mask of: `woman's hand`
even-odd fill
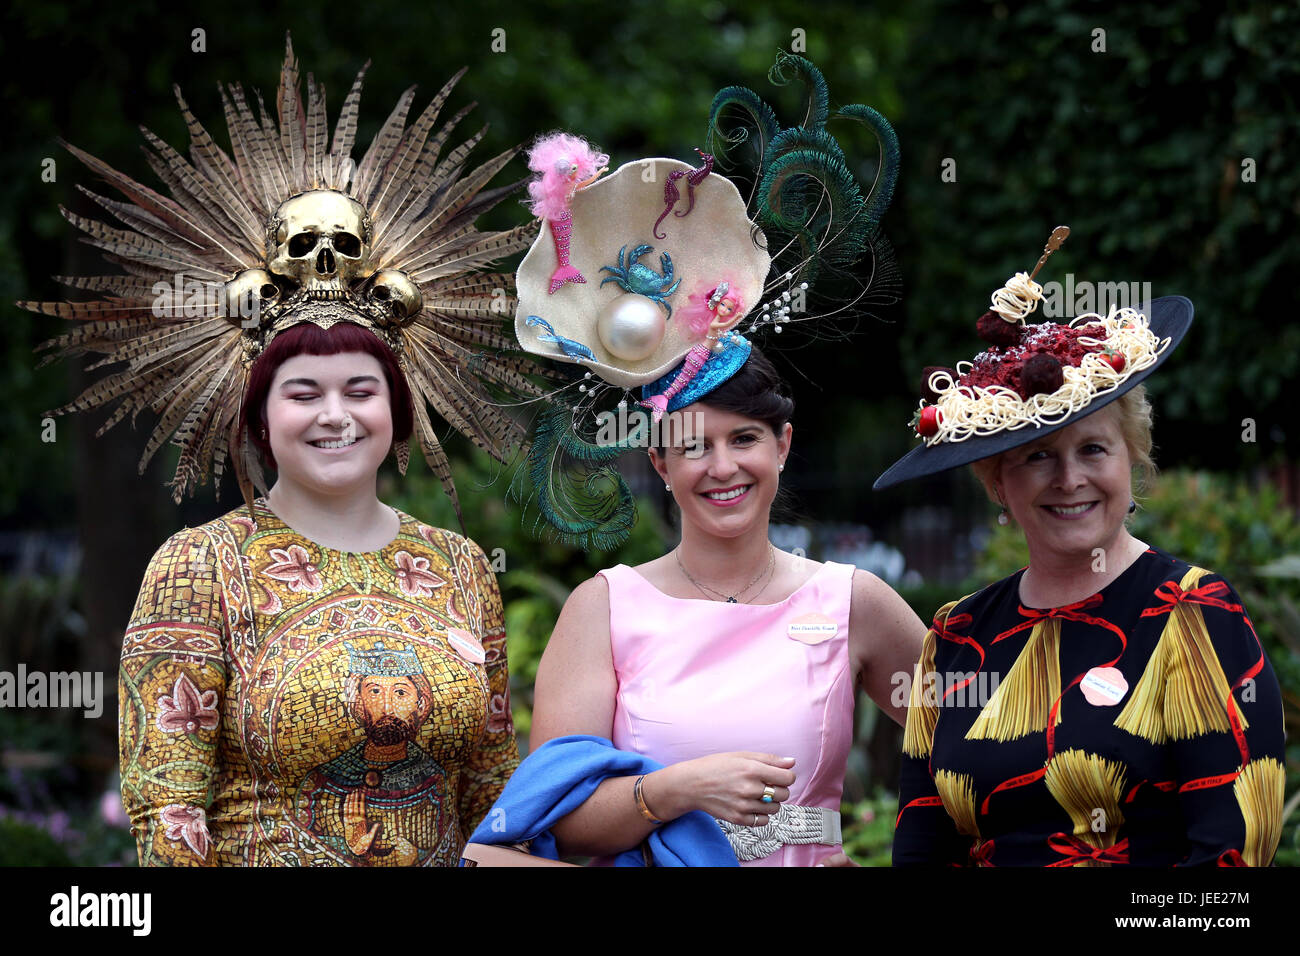
[[[855,862],[843,852],[839,852],[824,859],[816,865],[820,867],[859,867],[860,865]]]
[[[794,758],[754,752],[728,752],[681,762],[649,775],[644,779],[642,792],[648,807],[666,821],[694,810],[701,810],[718,819],[745,826],[764,826],[783,801],[789,798],[789,788],[795,781]],[[770,786],[774,791],[771,802],[762,802],[763,791]]]

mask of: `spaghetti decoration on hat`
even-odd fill
[[[751,348],[748,336],[782,332],[788,323],[827,323],[832,314],[806,308],[810,284],[820,276],[848,275],[860,286],[848,307],[836,305],[835,314],[896,298],[897,277],[887,243],[879,235],[879,219],[891,198],[899,164],[896,136],[886,120],[868,106],[846,106],[830,114],[826,83],[811,61],[782,53],[768,76],[776,84],[793,75],[808,85],[810,106],[801,125],[782,130],[772,109],[750,90],[731,86],[717,94],[710,114],[707,146],[688,162],[665,158],[635,159],[602,176],[605,154],[579,136],[556,132],[539,138],[531,150],[533,212],[549,224],[523,259],[517,274],[516,337],[524,350],[582,370],[539,414],[527,463],[515,493],[533,502],[553,535],[568,544],[609,550],[625,539],[635,519],[634,499],[613,463],[624,452],[654,444],[664,417],[706,396],[742,368]],[[880,143],[875,181],[865,190],[851,174],[840,146],[824,127],[834,117],[865,125]],[[718,149],[750,144],[748,197],[719,172]],[[724,110],[740,109],[756,132],[742,128],[717,136]],[[852,272],[862,261],[870,261],[865,278]],[[539,200],[548,194],[559,198],[548,208]]]
[[[140,472],[168,439],[182,450],[170,487],[177,502],[211,475],[216,485],[230,461],[250,510],[254,485],[266,488],[240,409],[251,365],[276,334],[301,321],[327,328],[344,320],[368,329],[395,352],[414,398],[415,431],[426,459],[460,514],[459,499],[429,409],[503,462],[526,438],[525,428],[497,404],[501,396],[536,396],[542,391],[530,377],[543,371],[532,359],[509,353],[515,343],[502,330],[502,308],[510,309],[513,276],[479,271],[533,241],[533,223],[503,232],[478,232],[474,221],[520,185],[483,189],[518,151],[512,148],[471,170],[465,163],[486,129],[444,153],[444,147],[468,106],[435,132],[438,115],[464,70],[453,76],[412,124],[406,125],[416,88],[407,89],[357,165],[352,158],[365,65],[348,92],[330,143],[324,88],[309,73],[304,107],[297,62],[288,35],[276,103],[278,129],[258,94],[256,114],[238,83],[221,90],[232,151],[222,150],[175,90],[191,139],[189,160],[146,129],[149,163],[171,193],[164,197],[67,143],[68,150],[130,200],[122,203],[77,187],[125,225],[118,229],[62,209],[63,215],[127,274],[60,278],[62,284],[104,296],[88,302],[20,302],[28,310],[79,321],[81,326],[40,346],[53,351],[44,361],[92,353],[103,357],[92,366],[126,363],[55,414],[119,404],[98,433],[147,409],[159,416],[140,463]],[[396,447],[399,469],[405,473],[409,452],[404,441]]]
[[[1150,317],[1137,309],[1112,307],[1106,316],[1088,312],[1067,323],[1025,323],[1043,297],[1043,289],[1033,278],[1070,233],[1065,225],[1055,229],[1032,273],[1019,272],[993,294],[990,309],[976,321],[976,332],[990,346],[971,361],[958,363],[955,368],[929,367],[922,372],[922,396],[912,420],[913,432],[924,441],[887,470],[873,485],[876,491],[915,477],[934,474],[1026,444],[1066,426],[1109,403],[1145,379],[1169,354],[1189,328],[1193,310],[1189,299],[1168,296],[1152,302]]]

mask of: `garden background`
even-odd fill
[[[99,186],[54,140],[59,135],[145,183],[158,186],[138,151],[142,124],[182,151],[189,141],[170,87],[178,83],[195,113],[225,145],[217,81],[273,90],[288,28],[301,65],[329,88],[332,119],[359,66],[370,58],[357,142],[366,143],[408,84],[420,84],[420,106],[463,64],[469,67],[449,106],[480,103],[471,117],[490,124],[480,159],[557,127],[585,134],[621,163],[647,154],[693,158],[715,90],[734,83],[756,90],[789,126],[801,113],[800,87],[774,88],[765,77],[778,49],[800,49],[825,72],[833,105],[869,103],[892,120],[902,141],[902,178],[885,226],[903,275],[902,301],[861,319],[848,344],[792,334],[762,342],[792,381],[797,400],[795,451],[783,478],[798,502],[776,531],[778,543],[871,568],[895,584],[926,621],[941,603],[1010,572],[1025,560],[968,475],[960,472],[872,495],[871,480],[907,448],[919,369],[971,356],[974,320],[1007,276],[1032,266],[1051,227],[1068,223],[1074,232],[1039,280],[1151,283],[1155,295],[1184,294],[1196,303],[1196,320],[1178,355],[1150,383],[1163,476],[1144,502],[1134,533],[1182,557],[1224,573],[1245,597],[1283,685],[1291,740],[1300,728],[1300,429],[1291,423],[1300,353],[1294,278],[1299,259],[1300,6],[1172,0],[1156,8],[1050,0],[1032,4],[922,0],[910,3],[697,2],[415,4],[386,0],[359,5],[261,4],[200,3],[183,12],[163,2],[10,4],[0,28],[4,149],[0,154],[0,356],[8,399],[0,407],[0,670],[103,671],[108,700],[98,720],[73,711],[0,709],[0,863],[133,863],[116,793],[115,659],[146,561],[169,533],[226,512],[239,499],[232,485],[175,506],[162,486],[175,462],[160,454],[142,477],[135,472],[149,423],[92,437],[103,415],[59,419],[51,442],[42,417],[80,392],[88,378],[65,363],[37,369],[32,347],[61,331],[59,321],[14,309],[13,301],[62,296],[51,276],[95,273],[98,259],[57,212],[59,204],[92,216],[95,208],[74,186]],[[567,591],[601,567],[656,556],[675,539],[664,502],[638,462],[627,462],[643,518],[620,554],[581,553],[541,539],[507,491],[513,473],[450,441],[469,533],[490,552],[501,548],[516,724],[526,736],[536,664]],[[900,735],[864,698],[846,792],[846,848],[862,862],[887,863]],[[432,523],[456,527],[449,505],[422,463],[404,481],[385,473],[381,498]],[[1278,863],[1300,865],[1300,750],[1289,747],[1286,826]],[[844,130],[849,160],[869,178],[876,149],[862,134]],[[508,201],[488,219],[496,227],[524,220],[524,209]],[[204,30],[205,52],[192,50],[194,29]],[[50,156],[58,173],[51,183],[40,174]],[[526,174],[520,159],[499,180]]]

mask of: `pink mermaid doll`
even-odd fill
[[[725,346],[725,335],[743,316],[744,307],[740,296],[732,290],[732,282],[723,281],[705,293],[692,295],[680,314],[692,338],[703,339],[691,347],[684,358],[679,373],[662,393],[649,396],[636,404],[651,410],[653,422],[659,423],[671,400],[687,387],[715,352],[722,351]]]
[[[570,204],[577,190],[589,185],[607,171],[608,155],[597,151],[582,138],[563,133],[553,133],[539,138],[528,151],[528,168],[537,174],[527,185],[531,200],[528,204],[535,215],[549,222],[559,262],[550,279],[549,294],[553,294],[567,282],[585,283],[586,279],[569,261],[569,249],[572,226]]]

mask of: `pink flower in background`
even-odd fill
[[[161,821],[167,828],[165,834],[166,838],[174,841],[183,840],[190,850],[202,859],[206,859],[210,841],[204,809],[181,804],[172,804],[163,808],[160,815]]]
[[[320,590],[322,586],[318,568],[307,549],[295,544],[286,549],[271,548],[269,553],[274,562],[263,569],[263,573],[277,580],[288,582],[290,591],[297,592],[307,591],[312,592]]]
[[[396,577],[404,593],[411,596],[426,597],[431,595],[434,589],[442,587],[446,584],[446,580],[430,570],[430,562],[428,558],[412,556],[408,551],[400,550],[394,557]]]
[[[121,794],[117,789],[105,791],[100,800],[99,807],[101,819],[110,826],[121,827],[129,827],[130,822],[123,805]]]
[[[198,688],[186,674],[182,673],[175,682],[172,695],[163,695],[158,698],[159,712],[156,722],[159,729],[166,733],[194,733],[201,729],[211,731],[219,725],[220,716],[216,709],[217,693],[214,689],[200,693]]]

